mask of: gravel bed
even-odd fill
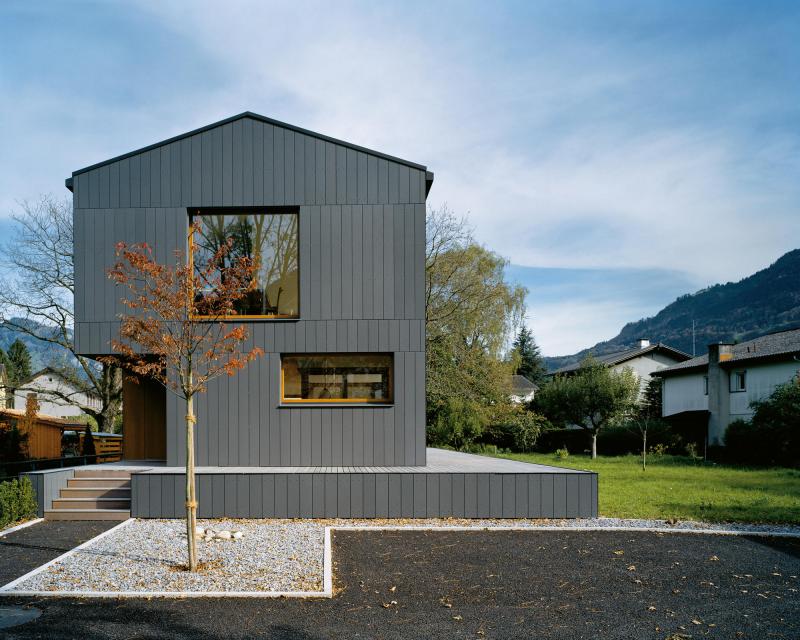
[[[688,531],[696,530],[735,531],[744,533],[793,535],[800,538],[800,525],[736,524],[613,518],[542,520],[429,518],[425,519],[199,520],[198,525],[218,530],[241,530],[245,535],[239,540],[197,541],[201,570],[196,573],[185,572],[185,526],[182,520],[136,520],[16,586],[15,591],[123,592],[140,591],[166,593],[187,592],[214,592],[323,591],[324,530],[326,526],[351,527],[466,527],[479,529],[509,526],[543,530],[551,528],[589,529],[606,528],[618,529],[645,528]]]
[[[323,574],[323,546],[324,528],[312,522],[294,521],[215,520],[199,520],[197,525],[218,530],[241,530],[245,535],[239,540],[198,541],[198,558],[202,569],[195,573],[185,572],[186,552],[185,523],[180,520],[136,520],[15,586],[17,591],[111,591],[115,592],[144,591],[171,593],[184,591],[247,592],[280,591],[321,591]]]

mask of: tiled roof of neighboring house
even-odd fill
[[[512,375],[512,393],[515,395],[523,396],[535,391],[538,390],[538,386],[529,380],[525,376],[519,375]]]
[[[608,366],[613,366],[654,351],[660,351],[679,359],[689,359],[689,355],[679,350],[662,343],[657,343],[644,347],[636,347],[612,353],[594,356],[592,356],[595,360]],[[549,372],[549,375],[553,375],[573,372],[580,368],[581,363],[574,363]]]
[[[796,355],[800,355],[800,329],[792,329],[765,335],[748,341],[733,345],[730,358],[721,362],[721,366],[727,366],[760,360],[779,359],[789,358]],[[706,369],[708,365],[708,353],[655,372],[655,375],[667,375]]]

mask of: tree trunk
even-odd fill
[[[193,397],[186,397],[186,508],[188,555],[188,569],[193,572],[197,570],[196,528],[196,511],[197,507],[195,485],[194,433],[195,417],[193,411]]]
[[[647,440],[647,431],[645,430],[642,435],[643,435],[642,461],[642,470],[645,471],[646,469],[646,462]]]
[[[592,431],[592,446],[591,457],[592,459],[596,459],[597,455],[597,431],[595,430],[596,431]]]

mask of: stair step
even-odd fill
[[[76,478],[72,478],[67,481],[68,488],[87,488],[91,487],[100,488],[112,488],[130,487],[130,479],[125,478],[81,477]]]
[[[65,487],[60,490],[60,494],[62,498],[117,498],[130,499],[131,493],[130,487]]]
[[[126,470],[110,469],[98,469],[76,469],[74,477],[77,478],[96,478],[100,477],[105,478],[119,478],[130,479],[131,472]]]
[[[72,510],[99,509],[105,510],[114,509],[130,509],[130,498],[75,498],[61,497],[53,501],[52,509],[68,509]]]
[[[130,516],[130,511],[126,509],[53,509],[44,512],[44,516],[46,520],[109,520],[116,521],[127,520]]]

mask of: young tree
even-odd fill
[[[512,348],[518,360],[516,373],[523,376],[535,384],[539,385],[543,382],[546,372],[546,368],[539,348],[535,341],[532,333],[528,327],[523,326],[517,335],[512,345]]]
[[[62,400],[75,404],[98,423],[99,431],[109,431],[116,416],[120,415],[122,399],[122,377],[120,369],[114,365],[99,363],[76,353],[74,343],[74,269],[72,208],[68,201],[58,201],[50,197],[42,197],[37,203],[22,203],[22,214],[11,216],[16,224],[10,239],[0,246],[0,306],[4,314],[3,324],[17,333],[28,336],[53,347],[52,353],[62,352],[63,356],[45,364],[58,373],[76,389],[75,393],[59,390],[50,391]],[[100,407],[81,403],[81,398],[100,397]]]
[[[654,377],[650,379],[645,387],[644,393],[640,401],[634,408],[632,415],[632,422],[639,432],[642,439],[642,470],[646,471],[647,455],[647,436],[649,428],[654,425],[661,422],[662,404],[662,379]]]
[[[194,395],[205,391],[210,381],[223,375],[232,376],[264,352],[261,348],[242,349],[249,335],[243,326],[225,322],[235,315],[235,303],[254,289],[257,266],[249,257],[231,255],[232,240],[228,239],[204,264],[191,264],[179,250],[174,265],[157,264],[147,244],[129,246],[123,243],[117,245],[117,263],[109,272],[110,278],[130,292],[121,301],[131,312],[121,316],[120,339],[112,342],[126,368],[135,374],[156,379],[185,403],[186,449],[186,506],[188,557],[188,569],[193,572],[197,569],[196,528],[195,452],[194,437],[195,424]],[[192,232],[199,233],[199,225],[194,225]]]
[[[630,414],[637,401],[639,392],[639,383],[634,373],[629,369],[618,372],[588,357],[575,374],[568,376],[557,376],[540,390],[536,397],[536,404],[551,422],[569,425],[577,425],[591,433],[591,458],[597,457],[597,436],[602,428],[617,421]]]

